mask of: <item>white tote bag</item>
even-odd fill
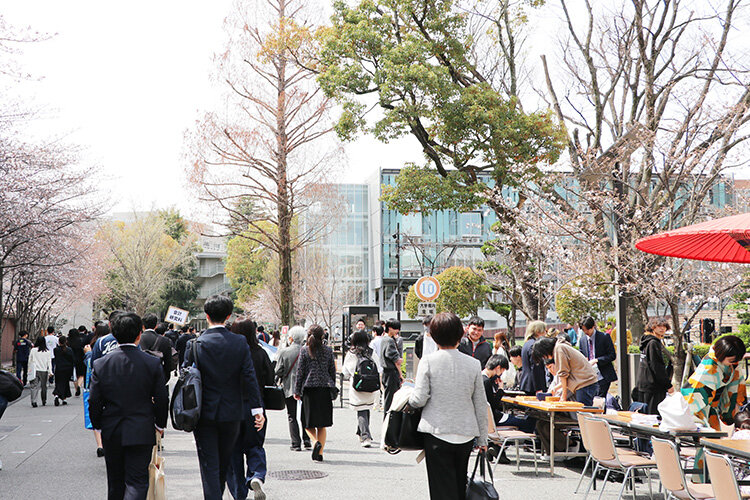
[[[147,496],[147,500],[167,500],[164,466],[165,459],[160,455],[159,451],[161,447],[161,436],[157,431],[157,444],[153,447],[151,462],[149,465],[149,487]]]
[[[658,405],[658,409],[661,415],[662,419],[659,429],[663,431],[691,430],[695,430],[699,427],[690,411],[688,403],[679,391],[675,391],[673,394],[669,395]]]

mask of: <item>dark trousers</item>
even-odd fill
[[[4,396],[0,395],[0,418],[2,417],[8,405],[8,401],[7,400]]]
[[[430,434],[425,434],[425,454],[429,488],[430,500],[465,500],[468,466],[470,456],[473,446],[473,440],[463,444],[452,444],[442,440]]]
[[[397,392],[401,384],[400,375],[398,371],[394,369],[384,369],[382,375],[383,395],[384,415],[390,408],[395,392]]]
[[[652,393],[642,392],[640,393],[643,404],[644,402],[647,406],[645,413],[655,415],[659,415],[658,409],[658,405],[666,398],[666,391],[661,391]]]
[[[301,427],[297,418],[297,412],[298,402],[294,397],[285,398],[286,404],[286,408],[288,419],[289,431],[291,439],[291,445],[296,448],[301,447],[301,442],[304,441],[305,446],[309,447],[311,445],[309,436],[303,431],[301,434]]]
[[[233,451],[227,476],[227,484],[232,497],[236,500],[246,500],[248,493],[247,483],[255,477],[265,482],[267,470],[266,454],[263,447],[265,439],[267,424],[259,431],[254,428],[254,421],[242,421],[240,436]],[[247,464],[247,469],[245,469],[245,459]]]
[[[598,381],[598,392],[597,396],[606,398],[607,393],[608,394],[611,383],[610,381],[606,381],[603,379]]]
[[[27,384],[28,370],[28,360],[24,361],[16,361],[16,375],[19,380],[23,380],[22,381],[25,386]]]
[[[584,404],[584,406],[592,406],[594,397],[596,397],[601,389],[601,382],[604,382],[599,380],[599,384],[593,383],[588,386],[579,388],[575,392],[575,397],[576,401]],[[607,390],[608,392],[609,383],[607,383]]]
[[[103,438],[108,488],[108,500],[146,500],[149,484],[149,477],[148,468],[150,463],[153,446],[149,445],[121,446],[121,436],[118,432],[108,440]]]
[[[356,433],[359,437],[362,442],[366,439],[372,439],[369,426],[370,418],[370,412],[369,408],[364,410],[358,410],[357,412],[358,424]]]
[[[199,462],[204,500],[221,500],[225,486],[227,474],[232,454],[240,433],[240,421],[225,422],[205,421],[200,421],[194,432]]]

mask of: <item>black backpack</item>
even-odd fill
[[[353,376],[352,387],[355,391],[372,393],[380,389],[380,378],[376,363],[374,361],[369,355],[359,354],[357,357],[357,365]]]
[[[23,391],[23,383],[13,374],[4,370],[0,370],[0,394],[10,402],[14,401],[20,397]]]
[[[196,427],[200,418],[202,399],[202,385],[201,374],[198,367],[198,348],[199,342],[196,340],[192,340],[192,350],[194,364],[186,368],[181,369],[178,379],[173,390],[170,407],[170,413],[173,427],[178,430],[182,430],[186,432],[192,432]]]

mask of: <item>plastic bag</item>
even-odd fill
[[[668,396],[657,406],[662,419],[659,429],[663,431],[688,430],[697,430],[698,426],[690,410],[687,402],[680,392],[676,391]]]

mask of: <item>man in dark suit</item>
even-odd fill
[[[204,308],[207,317],[208,327],[197,339],[187,344],[184,366],[196,365],[201,374],[202,386],[202,402],[200,420],[194,432],[199,461],[204,496],[205,500],[221,500],[226,482],[226,477],[233,449],[239,436],[241,422],[243,418],[243,400],[249,402],[252,418],[257,429],[262,429],[265,423],[261,396],[259,391],[249,347],[245,338],[229,331],[223,326],[233,311],[232,300],[225,296],[215,295],[206,300]]]
[[[611,337],[606,333],[596,330],[596,325],[593,317],[585,317],[581,323],[581,327],[584,334],[579,338],[579,347],[580,351],[589,361],[593,365],[598,369],[599,385],[598,396],[605,397],[609,390],[610,384],[618,378],[614,368],[613,363],[616,357],[616,352]]]
[[[133,500],[146,498],[149,484],[148,470],[153,446],[156,442],[156,431],[162,434],[167,423],[168,397],[163,374],[159,360],[139,349],[138,344],[143,327],[140,317],[133,313],[123,313],[114,320],[113,333],[119,344],[109,354],[94,361],[90,386],[89,413],[93,428],[101,431],[107,472],[109,500]]]
[[[150,353],[159,353],[161,356],[157,356],[160,360],[164,374],[166,384],[169,380],[171,373],[174,369],[172,358],[172,349],[171,342],[167,338],[163,336],[163,332],[160,333],[155,330],[158,322],[157,317],[153,314],[146,314],[143,319],[143,324],[145,329],[141,336],[140,346],[142,350],[150,351]]]

